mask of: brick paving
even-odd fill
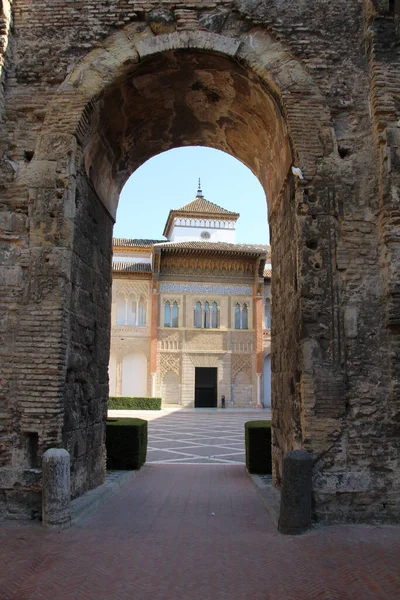
[[[109,416],[127,416],[143,418],[149,421],[148,429],[149,437],[147,457],[147,462],[159,464],[167,463],[200,464],[245,464],[244,435],[244,423],[249,420],[270,419],[272,414],[269,409],[262,410],[256,409],[247,410],[243,409],[184,409],[186,410],[140,411],[109,411]]]
[[[242,465],[197,465],[151,464],[144,467],[135,479],[126,485],[94,514],[69,530],[60,532],[45,530],[37,523],[6,522],[0,529],[0,600],[301,600],[395,600],[400,598],[400,529],[395,527],[339,526],[317,529],[302,537],[285,537],[276,532],[254,487]]]

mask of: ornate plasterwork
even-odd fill
[[[247,285],[226,285],[210,284],[188,283],[177,283],[161,282],[159,286],[159,291],[167,293],[180,294],[188,293],[189,294],[212,295],[223,295],[248,296],[252,296],[252,287]]]
[[[221,356],[219,355],[190,355],[189,357],[194,367],[219,367],[221,363]]]
[[[158,348],[161,350],[182,350],[183,335],[183,331],[169,329],[167,330],[159,330],[158,337]]]
[[[232,363],[231,372],[232,382],[233,384],[237,373],[242,372],[246,374],[250,381],[252,381],[252,354],[232,354]]]
[[[165,374],[169,371],[173,371],[177,375],[180,381],[181,373],[181,354],[163,353],[159,355],[159,368],[160,380],[162,381]]]
[[[138,298],[143,298],[147,299],[149,294],[149,283],[146,281],[136,281],[122,280],[114,279],[112,291],[114,300],[118,295],[122,295],[126,297],[134,296]]]
[[[227,336],[226,332],[218,332],[215,330],[203,330],[199,331],[186,331],[186,349],[191,351],[196,350],[215,352],[223,352],[227,350]]]
[[[248,353],[252,353],[255,348],[255,334],[247,332],[242,332],[236,331],[231,333],[231,348],[232,352]]]
[[[223,276],[240,276],[253,277],[255,273],[256,265],[247,259],[233,258],[216,259],[213,257],[187,256],[167,255],[163,257],[161,265],[161,274],[168,274],[173,273],[181,275],[205,274],[218,277]]]

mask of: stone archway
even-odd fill
[[[57,341],[57,368],[54,373],[53,416],[45,419],[43,443],[63,444],[72,449],[74,490],[77,495],[101,482],[104,475],[102,456],[104,418],[107,395],[107,372],[109,333],[109,267],[113,218],[120,190],[130,173],[153,154],[183,144],[206,144],[229,152],[247,164],[263,184],[268,199],[272,242],[274,327],[273,378],[274,474],[279,484],[283,453],[293,447],[305,447],[318,456],[326,454],[341,434],[345,408],[341,311],[333,257],[337,236],[336,207],[333,182],[341,171],[331,119],[321,93],[302,64],[292,56],[285,45],[272,38],[262,27],[233,31],[229,37],[204,31],[187,31],[158,35],[143,23],[126,26],[104,40],[72,69],[49,103],[33,158],[20,172],[17,185],[28,190],[32,207],[31,242],[38,250],[38,261],[47,260],[47,270],[52,269],[51,297],[41,302],[42,318],[52,321],[52,331],[42,335],[45,344],[52,334]],[[74,452],[83,430],[91,452]],[[292,178],[291,165],[299,165],[304,173],[304,181]],[[334,457],[315,469],[318,476],[334,464]]]

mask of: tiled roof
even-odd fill
[[[166,240],[141,239],[116,238],[113,238],[113,247],[147,247],[151,248],[155,244],[161,243]]]
[[[151,273],[152,271],[151,265],[148,263],[141,263],[114,261],[113,259],[112,268],[114,272],[127,273]]]
[[[266,245],[244,244],[234,244],[223,242],[211,242],[189,241],[184,242],[167,242],[156,244],[155,247],[165,250],[195,250],[229,252],[252,254],[264,254],[268,253],[270,247]]]
[[[195,213],[212,214],[216,214],[234,217],[239,217],[240,215],[236,213],[229,211],[207,200],[201,196],[197,196],[194,200],[180,208],[173,211],[175,213],[183,212],[186,213]]]

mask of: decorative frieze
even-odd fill
[[[198,275],[199,274],[211,276],[231,276],[254,277],[256,265],[247,259],[231,259],[233,258],[216,259],[213,257],[185,256],[167,255],[162,258],[160,274]]]
[[[255,348],[255,334],[247,332],[240,332],[236,331],[231,333],[231,346],[232,352],[247,353],[252,353]]]
[[[227,350],[227,332],[218,332],[214,330],[203,330],[201,331],[186,331],[186,341],[185,348],[190,351],[197,351],[219,352]]]
[[[116,297],[119,295],[122,295],[126,297],[131,297],[142,298],[147,299],[149,294],[149,285],[147,281],[142,281],[116,280],[114,278],[112,290],[113,296],[113,301],[116,301]]]
[[[158,346],[159,350],[182,350],[183,335],[183,331],[163,330],[159,330],[158,335]]]
[[[160,282],[159,289],[160,293],[168,293],[181,294],[185,293],[190,294],[208,295],[245,296],[252,296],[252,287],[247,285],[225,285],[211,284],[189,283],[180,283]]]

